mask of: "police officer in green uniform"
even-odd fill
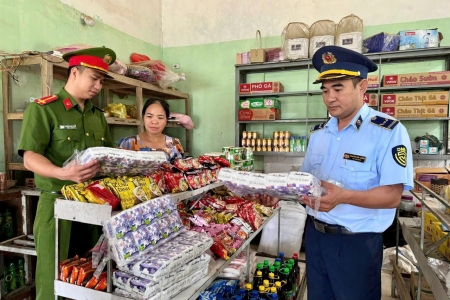
[[[69,164],[63,168],[63,163],[77,150],[84,150],[90,147],[102,146],[109,147],[113,146],[107,123],[102,111],[89,100],[100,92],[105,78],[112,78],[107,74],[108,66],[115,61],[116,55],[111,49],[102,47],[81,50],[65,54],[63,58],[69,63],[69,77],[65,86],[58,94],[42,98],[29,105],[25,111],[19,147],[19,155],[23,156],[25,168],[35,173],[36,186],[41,190],[33,229],[37,254],[36,284],[37,300],[48,300],[54,298],[55,246],[55,235],[54,202],[56,198],[61,197],[60,190],[66,184],[83,182],[95,176],[99,169],[99,164],[93,160],[83,165]],[[64,260],[68,256],[72,230],[72,243],[75,235],[80,241],[89,236],[89,232],[75,233],[70,221],[60,221],[60,258]]]

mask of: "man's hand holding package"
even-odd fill
[[[341,203],[342,196],[345,190],[338,186],[334,184],[325,181],[321,181],[321,185],[325,191],[324,195],[318,198],[311,196],[304,196],[300,198],[300,202],[311,207],[313,209],[317,210],[316,203],[318,200],[320,203],[318,209],[318,211],[324,212],[328,212],[332,210],[336,206]]]

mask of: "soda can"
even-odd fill
[[[241,142],[241,146],[244,147],[248,146],[247,145],[247,139],[243,138]]]
[[[285,132],[283,131],[279,131],[279,139],[284,139],[285,135]]]
[[[273,146],[275,147],[279,146],[279,140],[278,139],[274,139],[273,142]]]
[[[264,138],[262,140],[262,145],[263,147],[267,146],[267,140],[268,139]]]
[[[260,139],[256,139],[256,144],[257,148],[258,146],[262,146],[262,140]]]
[[[262,151],[262,149],[259,145],[258,147],[257,145],[256,150],[258,152]]]
[[[274,146],[273,151],[275,152],[279,152],[280,150],[281,149],[277,146]]]
[[[256,132],[252,132],[252,137],[253,139],[257,139],[258,137],[258,133]]]
[[[273,150],[272,146],[267,146],[267,150],[268,152],[272,152]]]
[[[256,145],[256,140],[255,139],[251,139],[251,144],[250,145],[251,147],[255,147]]]
[[[247,133],[248,132],[244,131],[242,133],[242,139],[247,139]]]
[[[290,145],[290,139],[289,138],[285,138],[284,141],[284,147],[289,147]]]
[[[289,131],[285,131],[284,134],[285,139],[289,139],[290,137],[291,136]]]
[[[267,152],[267,147],[265,146],[263,146],[262,149],[263,152]]]
[[[279,132],[278,131],[274,131],[273,133],[273,137],[275,140],[279,138]]]
[[[268,148],[270,146],[272,146],[272,139],[268,138],[267,140],[267,144]]]

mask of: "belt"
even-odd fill
[[[327,234],[333,234],[354,235],[359,233],[355,233],[348,230],[344,227],[339,225],[334,225],[323,222],[318,220],[311,216],[310,217],[310,218],[313,223],[316,230],[322,233]]]

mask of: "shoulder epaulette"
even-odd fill
[[[58,99],[58,96],[56,95],[52,95],[44,97],[35,100],[33,101],[42,106],[52,102]]]
[[[371,118],[371,123],[381,127],[385,129],[390,130],[394,129],[396,125],[400,123],[398,122],[400,121],[392,119],[379,116],[376,116]]]
[[[93,104],[93,108],[98,110],[103,113],[104,113],[106,112],[102,109],[94,105]]]
[[[328,121],[324,122],[320,124],[316,125],[311,128],[310,133],[312,133],[319,130],[323,129]]]

